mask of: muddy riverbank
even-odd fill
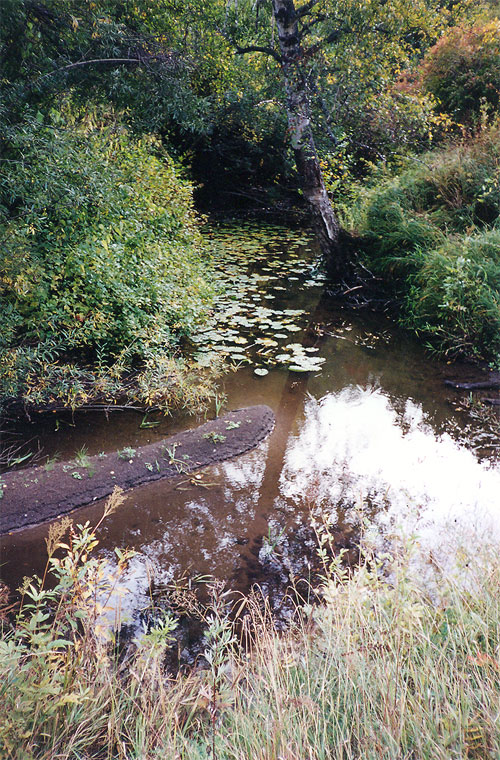
[[[41,523],[107,497],[117,485],[125,490],[155,481],[172,478],[245,453],[251,450],[270,433],[274,425],[274,414],[269,407],[262,405],[234,411],[198,427],[137,449],[126,447],[119,451],[88,456],[83,455],[69,462],[62,462],[5,473],[2,478],[3,495],[0,514],[0,534]]]

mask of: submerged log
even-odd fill
[[[462,390],[469,391],[487,389],[495,389],[500,388],[500,373],[491,373],[485,380],[468,382],[460,382],[452,380],[444,380],[446,386],[451,387],[457,390]]]

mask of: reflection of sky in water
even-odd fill
[[[326,510],[347,509],[347,520],[357,521],[359,515],[353,508],[369,498],[373,532],[379,536],[417,534],[423,551],[432,552],[441,564],[450,564],[457,543],[466,541],[469,546],[483,544],[490,539],[500,540],[500,468],[479,461],[477,457],[446,434],[437,435],[426,419],[421,406],[412,401],[392,401],[382,390],[351,387],[317,400],[310,397],[305,405],[305,416],[297,434],[290,436],[280,479],[280,490],[274,496],[274,509],[262,493],[268,457],[273,455],[272,438],[248,454],[209,469],[204,476],[207,482],[218,484],[215,489],[190,491],[162,527],[162,537],[144,537],[137,546],[140,553],[132,562],[126,583],[131,590],[130,610],[137,608],[140,599],[147,603],[145,592],[152,577],[159,585],[180,576],[191,560],[192,572],[211,573],[229,579],[241,560],[237,540],[253,524],[254,531],[263,503],[267,516],[261,534],[271,525],[280,533],[279,515],[285,505],[295,504],[296,519],[307,519],[308,508],[320,505]]]
[[[182,475],[179,483],[160,481],[132,490],[122,508],[103,525],[100,550],[112,569],[115,565],[114,546],[130,547],[138,551],[121,583],[131,592],[118,601],[125,619],[148,604],[148,590],[151,579],[159,586],[179,577],[186,571],[195,574],[213,574],[240,590],[261,579],[257,556],[263,557],[262,536],[279,536],[284,528],[291,552],[304,550],[296,532],[308,519],[309,507],[320,506],[330,511],[341,510],[338,529],[349,524],[356,530],[359,516],[352,507],[368,500],[367,513],[376,537],[418,533],[422,545],[440,563],[451,567],[457,541],[471,548],[500,538],[500,467],[481,460],[446,433],[437,434],[431,410],[428,417],[418,402],[404,399],[403,393],[351,386],[333,393],[308,381],[319,400],[309,397],[303,406],[305,391],[295,380],[284,388],[282,376],[279,383],[274,378],[277,421],[274,433],[250,453],[198,472],[195,485]],[[46,529],[42,527],[5,539],[15,549],[9,566],[23,574],[32,570],[24,568],[33,546],[38,553],[36,557],[42,572],[45,560],[42,544]],[[75,521],[98,521],[102,508],[97,505],[81,511]]]
[[[437,436],[427,422],[420,406],[408,400],[402,413],[396,411],[388,398],[379,390],[348,388],[337,394],[328,394],[318,401],[311,399],[306,404],[306,418],[298,435],[290,439],[281,478],[282,493],[298,502],[307,499],[310,503],[332,508],[340,499],[349,504],[358,504],[368,496],[372,504],[379,506],[374,527],[384,534],[391,532],[417,535],[423,549],[430,551],[445,565],[450,547],[464,541],[474,545],[500,539],[500,468],[480,462],[474,454],[444,434]]]
[[[205,479],[208,483],[220,484],[216,497],[211,489],[195,491],[182,500],[182,508],[166,520],[161,538],[140,538],[135,547],[138,552],[131,561],[121,583],[130,591],[127,596],[119,600],[123,622],[131,621],[134,611],[148,605],[148,590],[150,582],[161,585],[179,577],[190,563],[194,572],[212,573],[221,577],[221,567],[235,571],[240,551],[236,551],[238,537],[245,532],[247,526],[254,518],[264,474],[269,442],[265,441],[254,450],[243,456],[208,469]],[[110,570],[116,565],[112,552],[107,551],[106,556]]]

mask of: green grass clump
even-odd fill
[[[500,357],[500,230],[494,229],[471,236],[448,240],[443,245],[421,257],[421,266],[410,280],[411,284],[406,297],[406,315],[404,321],[408,326],[428,336],[447,355],[461,354],[478,359]]]
[[[474,139],[448,149],[427,154],[397,176],[386,177],[359,193],[357,202],[350,210],[350,223],[365,240],[368,266],[385,280],[387,286],[399,300],[401,321],[406,325],[425,335],[435,349],[451,357],[460,355],[497,362],[500,356],[499,334],[500,264],[500,131],[497,126],[484,130]]]
[[[288,633],[277,634],[269,611],[255,593],[247,599],[243,628],[253,642],[250,654],[238,649],[226,595],[219,584],[212,585],[210,612],[204,616],[206,668],[172,677],[162,665],[176,626],[175,615],[156,611],[156,624],[119,659],[105,615],[108,603],[118,598],[130,553],[117,551],[115,568],[91,554],[98,541],[89,525],[72,527],[68,519],[52,527],[47,541],[52,588],[46,587],[45,578],[24,581],[22,605],[12,620],[4,613],[0,642],[0,755],[7,760],[103,760],[107,758],[164,758],[238,760],[272,759],[345,760],[445,760],[473,757],[498,757],[500,753],[500,561],[497,547],[457,551],[455,571],[445,572],[435,568],[431,593],[416,580],[417,559],[410,544],[379,560],[368,552],[356,571],[346,572],[339,558],[326,562],[321,605],[298,611]],[[107,503],[105,515],[119,507],[122,497],[117,490]]]

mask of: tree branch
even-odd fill
[[[307,35],[318,23],[325,21],[327,17],[324,15],[320,14],[317,16],[307,24],[303,25],[300,30],[300,35],[301,39]]]
[[[332,31],[329,35],[322,40],[308,48],[309,49],[304,50],[304,57],[310,57],[314,55],[327,44],[331,44],[335,42],[339,39],[345,34],[351,33],[353,30],[349,27],[343,27]]]
[[[36,80],[37,82],[61,72],[70,70],[79,67],[103,63],[125,64],[130,63],[143,63],[147,60],[158,60],[160,56],[151,56],[147,58],[109,58],[91,59],[72,63],[56,69],[43,75]]]
[[[304,16],[309,14],[309,13],[320,0],[310,0],[301,6],[296,9],[296,17],[301,18]]]
[[[246,54],[252,52],[260,52],[272,56],[280,65],[282,62],[282,58],[275,50],[270,47],[254,45],[243,47],[239,46],[233,42],[235,49],[237,54]]]

